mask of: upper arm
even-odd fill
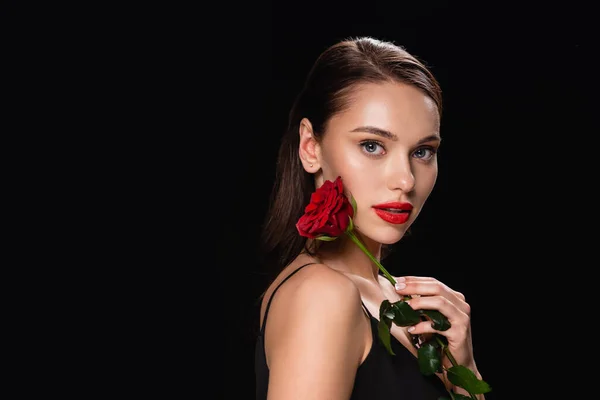
[[[350,398],[356,372],[364,350],[364,329],[359,329],[366,322],[360,304],[360,294],[354,284],[346,277],[325,267],[318,267],[306,272],[295,285],[290,285],[285,292],[281,288],[272,302],[266,338],[268,344],[267,351],[270,372],[268,398],[280,400],[299,399],[324,399],[331,400]]]

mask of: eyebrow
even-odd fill
[[[389,131],[379,128],[371,126],[362,126],[352,130],[351,132],[364,132],[373,134],[389,139],[393,141],[397,141],[398,137],[394,134]],[[441,137],[437,134],[433,134],[419,140],[417,144],[420,144],[434,140],[437,141],[441,141]]]

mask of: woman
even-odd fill
[[[418,216],[433,188],[437,177],[436,152],[440,145],[441,91],[436,79],[421,62],[398,46],[371,38],[360,38],[339,42],[328,49],[317,59],[290,113],[288,128],[281,143],[271,206],[265,222],[263,239],[266,260],[282,268],[263,296],[260,317],[261,328],[256,348],[257,399],[287,400],[292,399],[436,399],[449,396],[448,391],[468,395],[464,389],[452,385],[443,372],[427,376],[420,372],[413,337],[436,332],[446,336],[448,348],[458,363],[468,368],[481,378],[474,359],[470,335],[469,306],[462,295],[433,278],[414,276],[398,277],[396,287],[380,274],[380,270],[356,244],[343,235],[332,241],[318,241],[300,235],[296,225],[310,202],[312,193],[326,182],[341,177],[345,193],[355,199],[354,232],[372,255],[381,260],[387,248],[401,239]],[[391,326],[393,355],[379,342],[377,331],[380,304],[386,299],[393,303],[411,294],[410,306],[416,310],[438,310],[451,321],[450,329],[440,332],[434,330],[431,323],[424,321],[410,327]]]

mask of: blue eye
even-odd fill
[[[382,144],[376,141],[375,141],[369,140],[371,141],[365,141],[360,143],[360,145],[367,154],[367,155],[372,156],[380,156],[384,154],[385,153],[385,149]]]
[[[431,159],[436,153],[435,149],[431,147],[422,147],[418,149],[412,154],[418,159],[427,161]]]

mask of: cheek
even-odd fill
[[[434,187],[437,180],[437,166],[423,170],[422,170],[416,178],[416,188],[419,196],[428,197]]]
[[[324,163],[322,166],[325,179],[334,179],[338,176],[342,176],[345,181],[352,180],[359,182],[363,179],[363,175],[368,176],[369,174],[367,170],[368,165],[366,157],[362,157],[351,144],[346,143],[344,144],[337,144],[334,151],[327,151],[323,152],[323,159]]]

